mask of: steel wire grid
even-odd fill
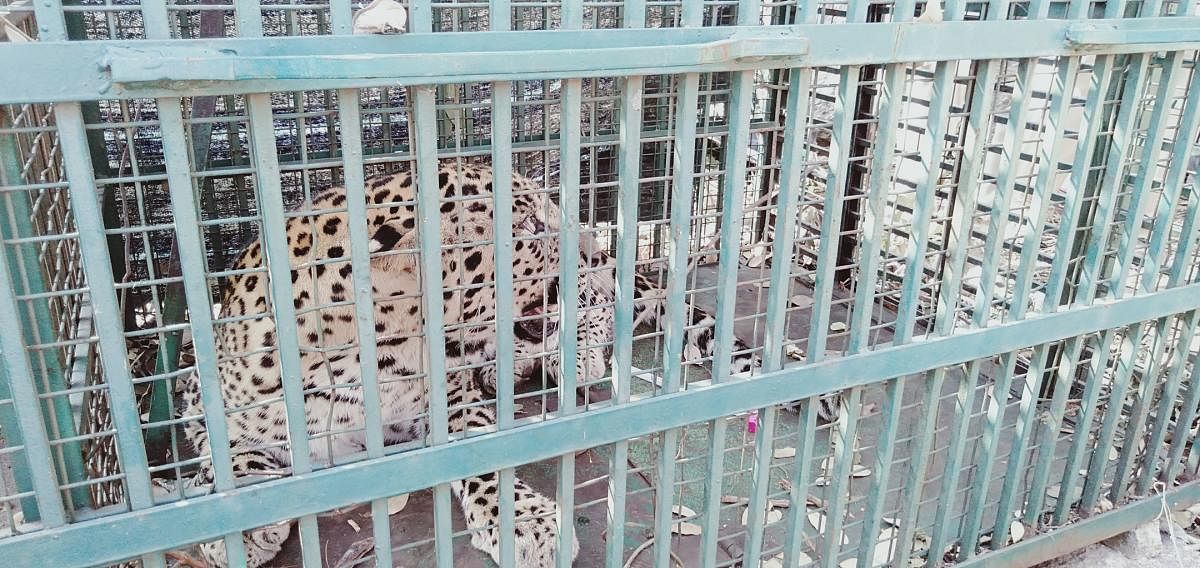
[[[239,531],[294,516],[304,565],[337,564],[327,543],[345,541],[344,511],[364,511],[374,542],[355,563],[388,565],[431,554],[448,567],[470,538],[452,514],[449,466],[471,454],[500,471],[500,532],[513,535],[512,478],[542,470],[569,524],[585,544],[586,563],[667,565],[691,544],[701,566],[732,566],[767,561],[901,565],[1039,558],[1047,552],[1010,542],[1011,532],[1113,531],[1147,515],[1146,496],[1164,482],[1174,503],[1196,503],[1196,336],[1197,197],[1194,181],[1200,111],[1194,49],[757,69],[741,71],[493,81],[220,95],[194,95],[6,105],[0,115],[2,264],[0,324],[22,333],[4,335],[0,459],[0,550],[25,559],[43,536],[88,535],[92,518],[129,523],[169,519],[166,503],[182,502],[203,527],[138,537],[54,555],[65,564],[165,563],[162,552],[196,540],[224,537],[232,563],[242,562]],[[426,316],[420,336],[432,340],[425,369],[398,380],[374,370],[370,297],[347,298],[360,341],[314,347],[281,326],[277,346],[259,353],[224,353],[213,334],[246,318],[286,321],[322,313],[276,305],[244,318],[222,318],[216,310],[224,282],[253,275],[286,290],[288,273],[367,265],[366,234],[353,233],[346,258],[234,270],[234,257],[251,241],[279,248],[283,223],[320,214],[308,200],[330,186],[345,185],[351,219],[377,208],[412,206],[432,212],[446,200],[360,204],[365,178],[383,172],[411,171],[420,187],[435,184],[437,159],[451,168],[490,163],[499,178],[520,173],[582,224],[534,239],[571,244],[589,233],[616,257],[618,284],[639,273],[658,281],[669,301],[662,326],[634,330],[627,287],[617,291],[617,332],[612,345],[586,345],[565,332],[555,356],[569,370],[591,349],[613,349],[613,366],[592,382],[511,375],[512,312],[503,291],[526,280],[517,273],[454,289],[413,291],[428,315],[440,313],[443,299],[479,286],[498,289],[497,339],[497,425],[484,431],[448,432],[444,373],[453,372],[440,345],[463,341],[466,326]],[[277,399],[224,410],[236,420],[273,403],[290,408],[289,439],[273,445],[294,459],[258,495],[327,494],[297,509],[281,503],[235,520],[234,496],[216,499],[186,490],[196,468],[211,463],[218,491],[259,480],[234,479],[220,420],[178,418],[172,383],[194,369],[211,385],[224,358],[269,355],[297,369],[304,354],[362,351],[361,381],[285,390]],[[410,33],[906,22],[929,9],[913,2],[513,2],[410,2]],[[176,2],[157,6],[107,1],[41,5],[8,2],[3,12],[26,36],[79,41],[347,34],[354,2]],[[1194,3],[1048,2],[945,4],[946,21],[1194,16]],[[383,444],[377,389],[397,380],[429,381],[431,437],[397,446]],[[387,495],[341,464],[377,473],[423,464],[403,490],[433,487],[429,505],[396,532]],[[304,429],[301,400],[358,390],[366,393],[363,428]],[[692,321],[685,299],[716,316],[714,356],[683,350],[679,340]],[[763,361],[750,383],[729,375],[735,334]],[[302,451],[362,433],[363,450],[326,464]],[[422,239],[415,253],[427,272],[466,248]],[[188,419],[209,426],[213,455],[195,455],[180,433]],[[842,402],[834,422],[817,423],[818,396],[837,391]],[[496,192],[496,242],[511,240],[505,215],[513,195]],[[567,263],[558,276],[562,297],[571,297],[582,271]],[[515,564],[513,538],[503,538],[501,566]],[[417,227],[423,235],[439,230],[436,214]],[[511,266],[511,251],[497,247],[497,266]]]

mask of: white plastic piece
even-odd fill
[[[385,34],[402,33],[406,31],[407,13],[403,5],[393,0],[374,0],[358,12],[354,17],[352,23],[354,34]]]

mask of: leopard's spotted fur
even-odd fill
[[[345,192],[336,188],[314,197],[305,209],[313,213],[289,218],[287,225],[292,298],[301,350],[301,383],[310,438],[310,455],[321,464],[364,447],[364,413],[361,393]],[[482,402],[494,386],[495,332],[495,278],[490,168],[459,165],[439,169],[444,313],[451,431],[488,426],[495,422],[494,408]],[[366,179],[367,225],[370,237],[372,289],[377,355],[385,443],[416,441],[426,436],[427,381],[423,380],[423,317],[414,178],[401,172]],[[261,242],[254,242],[243,251],[223,289],[220,317],[217,333],[221,393],[230,414],[227,420],[237,477],[288,469],[287,428],[276,333]],[[542,364],[550,376],[557,376],[557,357],[540,356],[557,349],[558,232],[560,215],[557,205],[525,178],[513,176],[513,259],[516,373],[527,376]],[[584,231],[579,248],[566,256],[579,262],[578,379],[582,384],[604,376],[613,341],[614,260]],[[553,565],[557,535],[556,503],[516,480],[517,565],[528,567]],[[477,548],[498,557],[497,478],[484,475],[453,484]],[[291,530],[287,523],[251,530],[244,539],[252,567],[272,559]],[[665,299],[653,282],[639,275],[635,289],[635,318],[652,323],[665,313]],[[712,355],[712,319],[694,307],[686,339],[689,351]],[[198,380],[191,374],[183,384],[184,416],[195,419],[202,414]],[[208,434],[201,420],[192,420],[184,430],[200,455],[209,455]],[[205,559],[221,565],[224,555],[222,541],[200,546]],[[751,354],[740,354],[733,360],[733,372],[746,372],[756,362]],[[196,483],[211,483],[211,468],[203,467]],[[748,351],[739,340],[734,351]]]

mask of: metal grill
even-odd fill
[[[354,15],[366,6],[347,0],[1,1],[0,6],[0,457],[0,555],[20,566],[196,565],[200,543],[224,542],[229,566],[253,562],[255,530],[278,523],[297,525],[266,566],[529,565],[518,556],[516,477],[557,502],[558,549],[579,538],[578,566],[843,566],[1030,565],[1200,502],[1200,389],[1192,375],[1200,349],[1197,154],[1200,149],[1200,17],[1195,2],[813,0],[405,0],[405,33],[354,35]],[[464,343],[469,326],[443,321],[443,299],[460,292],[426,280],[415,290],[423,354],[409,375],[393,377],[364,361],[355,380],[309,389],[288,381],[272,401],[242,406],[221,403],[222,365],[232,357],[221,344],[222,329],[252,318],[278,322],[269,355],[292,378],[311,353],[377,350],[366,267],[375,266],[366,230],[350,230],[343,265],[355,268],[351,345],[313,347],[290,322],[319,315],[274,302],[255,318],[223,316],[226,286],[250,275],[287,294],[298,270],[317,275],[335,260],[288,266],[284,226],[321,215],[311,198],[344,186],[347,218],[361,229],[376,208],[409,206],[419,212],[413,255],[425,275],[466,248],[442,243],[437,164],[459,171],[487,164],[499,181],[520,174],[572,220],[548,237],[567,250],[592,237],[616,260],[613,344],[588,344],[567,328],[558,347],[526,360],[514,354],[512,290],[529,275],[511,273],[513,195],[498,181],[493,197],[497,314],[490,322],[498,352],[481,364],[456,365],[451,346]],[[286,409],[286,438],[266,449],[288,457],[286,466],[241,476],[226,429],[274,404]],[[479,367],[495,369],[494,425],[451,432],[450,376]],[[495,560],[471,545],[484,528],[462,521],[452,485],[492,473],[500,483]],[[386,444],[380,394],[407,380],[428,388],[427,437]],[[304,401],[361,392],[361,428],[313,427]],[[412,172],[418,192],[415,202],[361,205],[373,175]],[[659,325],[637,325],[631,288],[635,274],[657,282],[667,307]],[[573,322],[582,269],[570,262],[536,278],[557,278],[561,302],[546,311]],[[684,348],[695,308],[713,313],[711,350]],[[206,413],[182,416],[180,385],[193,372],[201,379]],[[738,339],[762,364],[746,374],[731,373]],[[606,368],[577,379],[590,351],[612,349]],[[236,260],[254,242],[267,252],[261,268],[238,268]],[[210,452],[193,449],[183,429],[205,424]],[[362,440],[354,452],[333,449],[346,436]],[[550,359],[566,370],[556,381],[541,363]],[[203,469],[212,470],[211,488],[195,486]],[[530,376],[512,371],[537,359]]]

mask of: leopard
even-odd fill
[[[400,171],[367,176],[363,181],[366,218],[350,217],[347,190],[339,185],[311,196],[285,216],[287,259],[290,275],[286,286],[296,318],[282,326],[273,319],[273,292],[284,288],[270,283],[267,243],[262,236],[244,247],[219,288],[220,305],[214,325],[219,389],[224,402],[234,477],[238,479],[286,474],[291,464],[284,382],[298,381],[304,395],[304,413],[312,463],[321,466],[364,450],[366,430],[356,294],[370,294],[373,306],[375,352],[384,441],[388,445],[420,442],[430,435],[431,381],[425,352],[430,348],[425,333],[428,299],[422,292],[422,272],[434,263],[422,263],[418,200],[437,198],[441,275],[431,285],[440,289],[444,338],[446,399],[450,434],[487,430],[496,424],[497,294],[495,215],[492,170],[487,164],[438,163],[435,188],[418,189],[420,172]],[[511,174],[512,264],[512,347],[515,376],[524,381],[542,373],[561,380],[557,351],[561,334],[574,332],[578,347],[576,384],[588,384],[605,377],[613,350],[616,301],[616,261],[591,231],[578,232],[578,250],[561,250],[562,212],[551,195],[528,178]],[[516,476],[514,481],[516,565],[529,568],[555,565],[557,554],[578,554],[577,539],[568,552],[555,550],[560,530],[558,504]],[[471,545],[499,563],[499,475],[490,473],[453,482],[450,487],[471,533]],[[185,374],[180,388],[185,437],[200,456],[212,456],[197,373]],[[655,326],[667,316],[667,295],[651,275],[636,272],[633,279],[633,318],[637,324]],[[263,566],[278,554],[291,531],[290,521],[249,530],[242,535],[249,567]],[[715,317],[690,303],[683,339],[685,353],[713,357]],[[356,289],[350,252],[352,223],[366,224],[370,290]],[[577,316],[574,322],[560,322],[560,263],[577,262]],[[755,351],[735,337],[730,372],[744,374],[761,364]],[[283,371],[281,331],[299,345],[299,377],[288,378]],[[199,552],[210,565],[226,566],[224,540],[199,544]],[[205,460],[192,481],[195,486],[210,487],[214,477],[211,461]]]

